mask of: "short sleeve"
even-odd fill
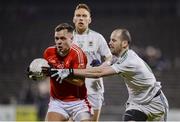
[[[116,71],[116,73],[130,72],[134,72],[136,69],[136,65],[133,65],[135,64],[131,62],[133,61],[131,61],[126,58],[126,59],[117,60],[111,67]]]

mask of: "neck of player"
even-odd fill
[[[88,28],[80,29],[76,28],[76,32],[79,34],[84,34],[88,32]]]

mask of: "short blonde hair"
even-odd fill
[[[81,9],[82,8],[88,11],[90,14],[91,16],[91,11],[88,5],[83,3],[77,5],[75,10]]]

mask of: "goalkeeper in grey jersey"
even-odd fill
[[[58,73],[60,78],[62,79],[69,76],[75,75],[84,77],[95,78],[112,75],[117,74],[119,74],[119,76],[123,77],[127,87],[129,95],[129,97],[126,104],[126,110],[124,116],[124,121],[165,121],[167,116],[168,108],[168,102],[166,98],[161,89],[161,87],[160,82],[157,82],[155,77],[148,65],[132,50],[128,48],[131,41],[131,38],[129,33],[128,30],[124,29],[117,29],[112,32],[109,44],[112,54],[117,57],[116,58],[115,62],[112,62],[112,65],[103,67],[95,67],[84,69],[58,69]]]

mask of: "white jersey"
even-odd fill
[[[94,31],[89,29],[84,33],[83,34],[79,34],[74,31],[73,34],[73,42],[77,45],[84,51],[86,55],[88,60],[87,67],[91,67],[90,65],[93,59],[99,59],[97,60],[101,61],[101,57],[103,56],[107,57],[112,55],[106,41],[102,35]],[[104,91],[103,79],[101,78],[91,79],[93,78],[86,78],[85,83],[86,83],[87,93],[90,94],[94,94],[99,93],[97,92],[103,93]]]
[[[157,82],[155,77],[148,65],[132,50],[128,50],[124,52],[111,67],[118,73],[123,77],[126,84],[128,90],[129,96],[128,102],[134,102],[140,104],[146,103],[150,101],[161,87],[160,82]]]

